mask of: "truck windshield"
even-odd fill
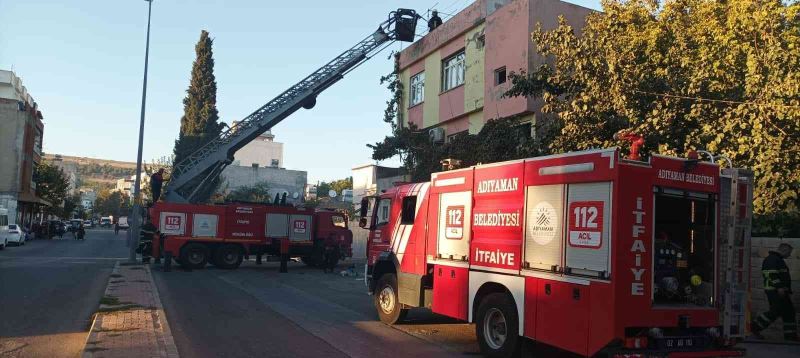
[[[713,305],[714,297],[715,230],[715,201],[710,195],[698,193],[671,193],[663,192],[655,195],[655,219],[654,242],[653,303],[657,305],[682,305],[709,306]]]

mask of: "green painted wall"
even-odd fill
[[[483,108],[485,72],[484,59],[484,44],[480,39],[484,33],[485,24],[483,23],[468,31],[465,35],[465,50],[466,60],[464,101],[465,99],[465,112],[471,112]],[[470,133],[472,133],[472,118],[470,118]]]
[[[439,96],[441,89],[441,56],[438,50],[425,57],[425,88],[423,114],[423,128],[439,124]]]

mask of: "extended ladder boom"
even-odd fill
[[[316,102],[316,96],[339,80],[350,71],[373,56],[394,41],[413,41],[418,16],[414,10],[406,9],[399,9],[390,13],[389,19],[383,22],[376,31],[267,103],[241,121],[224,131],[220,135],[180,162],[174,164],[170,180],[165,189],[164,199],[169,202],[191,202],[196,192],[202,188],[205,183],[219,175],[224,168],[232,162],[235,152],[297,110],[301,107],[308,109],[312,108]],[[202,181],[189,191],[182,188],[191,181],[202,176]]]

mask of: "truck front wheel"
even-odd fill
[[[180,264],[190,269],[199,269],[205,267],[209,258],[209,249],[205,245],[198,243],[189,243],[182,248],[180,254]]]
[[[480,348],[483,354],[488,357],[498,358],[513,357],[518,353],[520,344],[517,310],[513,301],[506,293],[493,293],[488,295],[481,301],[477,311],[476,334]]]
[[[381,322],[391,325],[396,323],[404,319],[408,311],[407,309],[403,309],[399,301],[397,279],[395,274],[383,274],[376,284],[376,288],[373,294],[374,300],[374,304],[378,313]]]
[[[223,269],[234,269],[238,268],[241,264],[243,259],[243,255],[241,250],[239,246],[235,245],[225,245],[215,250],[214,257],[214,261],[216,266]]]

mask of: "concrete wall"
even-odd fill
[[[287,202],[292,203],[299,203],[303,196],[305,186],[307,183],[307,172],[303,171],[291,170],[267,167],[261,167],[257,168],[237,166],[228,166],[221,174],[223,181],[223,188],[227,187],[228,191],[241,187],[248,186],[254,186],[260,183],[266,183],[269,188],[270,195],[274,197],[275,193],[280,193],[287,192]],[[297,197],[294,197],[294,193],[297,193]]]
[[[285,167],[283,156],[283,143],[273,141],[274,137],[270,134],[260,136],[249,143],[234,154],[234,165],[249,167],[255,164],[261,167],[272,167],[272,159],[278,160],[278,165],[275,167]]]
[[[752,238],[751,249],[751,320],[769,309],[766,296],[763,290],[763,277],[761,271],[763,260],[768,254],[770,250],[776,250],[779,244],[784,242],[793,246],[794,250],[790,258],[785,260],[789,268],[792,279],[792,287],[794,291],[792,298],[796,311],[800,313],[800,238]],[[762,333],[770,340],[783,340],[782,327],[782,321],[778,320]]]
[[[19,111],[17,101],[4,99],[0,98],[0,169],[0,193],[7,192],[19,192],[21,189],[22,166],[24,157],[23,147],[26,122],[28,121],[29,113],[25,111]]]

